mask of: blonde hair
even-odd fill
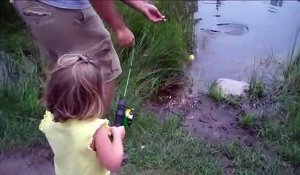
[[[75,118],[81,120],[93,117],[100,117],[104,114],[104,109],[102,91],[102,78],[101,71],[97,65],[96,66],[96,61],[79,54],[66,54],[59,58],[57,63],[54,67],[47,82],[44,99],[45,99],[46,107],[54,116],[55,121],[63,122],[71,118]]]

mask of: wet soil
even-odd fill
[[[189,103],[187,108],[190,108],[189,112],[185,116],[182,124],[184,128],[194,133],[207,139],[218,141],[238,140],[248,145],[252,145],[255,140],[255,132],[242,126],[240,123],[240,118],[243,111],[240,107],[235,107],[224,105],[218,105],[208,97],[205,94],[196,98],[189,99]]]
[[[178,92],[177,94],[170,95],[166,96],[162,96],[156,104],[152,105],[151,109],[158,113],[162,121],[172,116],[177,115],[181,118],[182,122],[182,126],[186,131],[190,132],[196,136],[208,140],[209,142],[220,143],[231,141],[238,141],[245,144],[249,146],[253,145],[257,139],[257,132],[255,126],[247,127],[240,123],[240,119],[243,114],[245,114],[245,110],[240,106],[234,106],[225,104],[221,104],[211,99],[207,94],[203,94],[193,95],[193,96]]]

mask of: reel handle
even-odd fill
[[[124,122],[125,112],[125,100],[123,99],[119,99],[118,104],[117,111],[115,115],[115,120],[113,125],[117,127],[122,126],[124,125],[123,120]]]

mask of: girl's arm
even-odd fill
[[[123,126],[121,127],[112,127],[110,131],[108,127],[102,127],[95,132],[94,143],[98,159],[105,168],[111,171],[117,171],[120,169],[123,157],[124,152],[123,151],[123,146],[122,139],[124,138],[125,134],[125,130]],[[109,137],[111,132],[113,138],[112,142]]]

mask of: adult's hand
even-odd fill
[[[165,21],[165,16],[162,15],[156,6],[148,3],[142,0],[124,0],[125,3],[135,9],[139,11],[149,20],[155,23],[162,22],[160,21]]]
[[[160,12],[157,7],[151,4],[149,4],[145,2],[141,5],[140,10],[144,15],[147,19],[155,23],[161,22],[161,21],[165,20],[165,16],[163,16]]]
[[[126,27],[122,27],[122,28],[115,30],[115,34],[119,44],[122,47],[132,47],[134,43],[134,35],[131,30]]]

